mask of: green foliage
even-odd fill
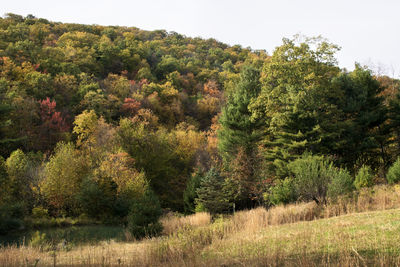
[[[200,184],[202,176],[199,172],[195,172],[191,177],[187,183],[187,185],[185,190],[183,194],[183,198],[184,208],[185,213],[192,213],[196,212],[196,209],[195,200],[198,196],[197,194],[197,190],[200,186]]]
[[[36,231],[32,236],[30,240],[29,241],[29,245],[33,247],[44,248],[42,247],[46,246],[48,242],[47,243],[46,234],[44,233],[40,233],[40,231]]]
[[[85,160],[82,156],[79,155],[72,143],[59,143],[55,149],[55,153],[51,156],[49,161],[46,165],[44,171],[44,178],[40,185],[40,188],[45,198],[54,210],[55,214],[60,215],[66,213],[72,214],[76,211],[77,205],[76,196],[80,191],[82,180],[87,174],[87,168]]]
[[[350,174],[346,169],[339,169],[332,172],[331,182],[328,186],[327,195],[331,200],[335,200],[338,196],[345,195],[353,191],[354,189],[353,179]]]
[[[38,219],[43,218],[47,218],[49,214],[48,213],[48,209],[46,209],[41,206],[37,206],[32,209],[32,218]]]
[[[204,206],[202,203],[197,202],[197,204],[195,201],[195,213],[205,212],[209,212],[208,211]]]
[[[371,168],[369,166],[363,165],[358,171],[356,177],[355,176],[354,186],[358,189],[364,188],[365,187],[369,187],[373,186],[373,176]]]
[[[147,121],[134,123],[130,120],[126,119],[122,119],[117,132],[120,144],[125,151],[134,159],[134,166],[138,169],[143,169],[152,188],[159,197],[162,206],[172,208],[175,210],[183,210],[182,201],[187,179],[192,171],[194,166],[194,159],[196,151],[203,141],[201,136],[194,131],[189,129],[182,129],[178,127],[176,130],[169,132],[165,129],[160,127],[158,130],[152,130]]]
[[[20,199],[26,197],[28,193],[29,189],[27,184],[28,184],[26,172],[27,172],[28,162],[27,156],[25,154],[22,150],[19,149],[11,153],[10,157],[6,161],[6,166],[11,185],[11,193],[14,199]]]
[[[98,122],[98,118],[96,114],[93,110],[87,111],[86,110],[81,114],[75,117],[74,126],[73,132],[77,134],[78,136],[78,140],[77,142],[78,146],[81,145],[86,145],[90,150],[91,143],[94,141],[89,137],[92,137],[95,130]]]
[[[226,104],[222,111],[220,119],[221,128],[218,133],[219,141],[219,149],[224,159],[229,160],[238,152],[239,148],[243,148],[246,154],[252,153],[261,137],[261,121],[257,120],[255,121],[251,120],[251,113],[248,108],[251,101],[259,94],[261,86],[259,80],[260,75],[258,70],[247,65],[243,70],[241,74],[240,80],[235,89],[229,96]]]
[[[273,204],[275,205],[282,204],[287,204],[293,202],[297,200],[295,184],[292,178],[287,178],[283,180],[278,180],[276,181],[274,186],[270,189],[270,193],[268,195],[268,201]]]
[[[100,219],[105,220],[113,215],[113,209],[115,201],[116,193],[116,184],[112,185],[108,185],[101,181],[97,182],[90,178],[82,180],[81,189],[79,193],[78,193],[76,197],[83,212],[92,218]],[[110,193],[110,186],[113,190]]]
[[[338,47],[321,38],[287,39],[269,56],[264,52],[221,43],[213,39],[189,38],[176,33],[163,31],[145,31],[135,28],[55,23],[42,19],[11,14],[0,19],[0,154],[6,161],[0,157],[0,206],[22,200],[26,210],[41,206],[47,208],[50,216],[77,216],[83,212],[94,218],[103,220],[125,220],[132,204],[151,188],[160,200],[161,207],[189,212],[206,208],[213,212],[228,212],[233,202],[240,209],[260,204],[266,181],[278,181],[269,193],[272,203],[286,203],[298,198],[321,202],[352,190],[348,173],[337,169],[324,159],[300,157],[306,150],[315,155],[332,156],[337,166],[344,166],[353,174],[357,162],[368,164],[382,176],[392,159],[398,156],[399,148],[395,144],[400,138],[398,80],[373,76],[371,72],[357,65],[353,72],[339,69],[335,56]],[[191,177],[195,169],[208,170],[212,166],[220,166],[223,175],[211,169],[202,180],[201,176]],[[76,141],[76,145],[61,143],[52,151],[59,140]],[[35,154],[30,151],[38,151],[51,156],[43,163],[41,153]],[[291,171],[295,179],[279,181],[289,176]],[[398,180],[389,174],[389,182]]]
[[[257,147],[262,135],[262,119],[252,120],[250,111],[248,107],[252,100],[257,97],[261,89],[260,78],[260,74],[258,70],[251,66],[245,66],[241,72],[240,79],[232,93],[228,96],[228,100],[222,111],[220,119],[221,128],[218,132],[218,149],[224,161],[226,168],[231,174],[228,178],[237,209],[249,208],[252,206],[251,199],[255,199],[257,194],[255,189],[257,181],[258,169],[258,152]]]
[[[400,158],[398,158],[389,169],[387,175],[387,180],[389,184],[394,184],[399,182],[400,180]]]
[[[160,224],[159,219],[162,214],[162,210],[157,197],[151,190],[147,190],[143,196],[143,197],[138,199],[133,203],[128,216],[128,229],[134,237],[139,239],[145,237],[150,237],[155,236],[161,233],[162,229],[162,225]]]
[[[0,205],[10,200],[10,180],[8,175],[4,158],[0,156]]]
[[[254,100],[250,106],[254,119],[259,118],[265,120],[267,131],[263,137],[267,166],[271,176],[286,177],[288,173],[286,166],[288,162],[297,158],[307,151],[317,153],[324,150],[325,140],[332,137],[329,127],[336,112],[335,106],[330,103],[337,95],[336,89],[330,83],[331,79],[339,73],[339,68],[335,66],[336,62],[334,55],[338,47],[327,42],[321,38],[308,38],[304,41],[283,39],[283,45],[276,48],[272,56],[265,61],[261,75],[262,90],[259,96]]]
[[[15,202],[17,203],[8,203],[0,205],[0,234],[6,234],[12,231],[14,231],[22,227],[23,227],[23,219],[25,212],[25,207],[24,203],[20,202]]]
[[[352,73],[341,73],[332,80],[333,85],[341,91],[337,94],[341,96],[336,104],[340,111],[337,117],[336,123],[332,124],[335,135],[334,139],[329,141],[329,151],[338,157],[338,164],[346,166],[350,170],[355,173],[354,167],[358,161],[364,162],[375,169],[379,169],[378,165],[383,169],[387,169],[389,162],[387,152],[391,142],[389,136],[390,126],[387,122],[387,109],[383,102],[382,92],[383,88],[369,70],[361,68],[358,64]]]
[[[202,206],[209,212],[213,214],[221,213],[225,213],[231,210],[231,204],[229,201],[230,197],[226,191],[225,185],[225,181],[224,177],[220,174],[218,170],[212,167],[205,175],[201,180],[200,186],[196,191],[198,197],[196,200],[196,206]]]
[[[309,154],[305,153],[303,156],[293,161],[289,164],[288,168],[294,177],[294,181],[297,193],[300,199],[304,201],[309,201],[314,200],[318,204],[326,202],[326,197],[329,183],[330,183],[334,173],[335,173],[335,169],[331,163],[322,157]]]

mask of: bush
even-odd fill
[[[398,183],[400,180],[400,158],[398,158],[394,164],[389,168],[387,175],[387,180],[389,184],[391,184]]]
[[[332,176],[330,184],[328,186],[327,196],[332,200],[336,200],[338,196],[347,194],[354,190],[353,180],[350,174],[347,170],[343,169],[336,169],[336,171],[332,172]]]
[[[46,234],[44,233],[41,234],[39,231],[35,231],[37,232],[34,232],[29,242],[29,244],[33,247],[38,247],[44,244],[46,239]]]
[[[113,193],[115,194],[115,192],[108,192],[113,190],[106,190],[113,187],[111,186],[105,186],[104,184],[100,184],[90,177],[83,180],[80,191],[77,195],[77,199],[82,209],[82,211],[92,218],[104,220],[112,215],[113,207],[115,201]]]
[[[293,179],[291,178],[286,178],[288,179],[281,180],[277,180],[275,185],[270,189],[270,193],[268,196],[269,202],[275,205],[282,204],[287,204],[291,202],[293,202],[297,200]]]
[[[355,187],[358,189],[365,187],[371,187],[373,184],[373,177],[371,169],[369,166],[363,165],[359,170],[356,176],[354,183]]]
[[[195,213],[207,212],[207,210],[202,203],[196,203],[195,208]]]
[[[36,219],[44,218],[48,218],[48,210],[40,206],[36,207],[35,206],[32,210],[32,217]]]
[[[335,170],[332,164],[320,156],[316,156],[306,153],[303,156],[289,163],[288,168],[290,172],[294,175],[294,181],[296,192],[301,199],[305,201],[309,201],[314,200],[318,204],[322,203],[326,203],[326,198],[328,187],[332,177]]]
[[[139,239],[139,238],[155,236],[162,232],[162,226],[159,222],[159,219],[162,214],[162,210],[158,199],[155,194],[151,190],[147,190],[142,198],[139,199],[133,203],[130,212],[128,216],[128,230],[135,238]]]
[[[4,159],[1,155],[0,158],[0,205],[10,200],[10,181],[6,168],[6,164]]]
[[[19,229],[24,226],[23,225],[23,220],[25,209],[25,207],[23,203],[17,203],[13,204],[4,204],[0,206],[0,234],[6,234],[11,231]]]

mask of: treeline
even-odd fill
[[[302,42],[287,39],[269,56],[264,52],[238,46],[229,46],[212,39],[189,38],[174,32],[158,31],[143,31],[136,28],[56,23],[33,17],[7,14],[0,22],[0,229],[18,228],[22,218],[32,216],[85,216],[106,222],[128,223],[132,232],[146,234],[158,231],[157,219],[161,214],[161,208],[188,213],[204,210],[216,213],[301,200],[313,200],[322,203],[360,187],[387,182],[386,173],[399,155],[400,145],[400,81],[384,76],[374,76],[369,70],[357,65],[355,71],[349,72],[338,67],[335,56],[338,47],[320,38],[306,39]],[[144,230],[137,226],[141,224],[149,227]]]

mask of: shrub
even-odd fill
[[[387,180],[389,184],[391,184],[398,183],[400,180],[400,158],[398,158],[394,164],[389,168],[387,175]]]
[[[159,221],[159,219],[162,214],[162,210],[158,199],[155,194],[151,190],[147,190],[142,198],[140,198],[132,204],[130,212],[128,216],[128,229],[131,234],[137,239],[145,237],[149,237],[158,235],[162,230],[162,226]]]
[[[328,188],[328,184],[330,183],[332,175],[334,168],[332,164],[320,156],[316,156],[306,153],[303,156],[291,162],[288,166],[289,170],[294,176],[294,182],[297,194],[301,199],[305,201],[309,201],[314,200],[318,204],[326,202],[326,196]]]
[[[32,217],[36,219],[45,218],[49,217],[48,216],[48,210],[40,206],[36,207],[35,206],[32,210]]]
[[[369,166],[363,165],[359,170],[356,176],[354,183],[355,187],[358,189],[365,187],[371,187],[373,184],[373,177],[371,169]]]
[[[285,204],[296,201],[298,199],[297,198],[294,185],[293,180],[292,178],[288,178],[283,180],[278,179],[275,185],[270,189],[270,193],[268,196],[270,203],[274,204],[275,205],[281,204]]]
[[[46,235],[45,233],[41,233],[38,231],[36,231],[32,236],[29,242],[29,245],[33,247],[36,247],[42,249],[47,246],[48,246],[48,242],[46,240]]]
[[[10,180],[8,175],[5,161],[3,157],[1,155],[0,157],[0,205],[5,202],[9,201],[10,197]]]
[[[335,169],[337,170],[332,172],[332,176],[330,184],[328,186],[327,196],[331,199],[333,200],[337,199],[338,196],[346,194],[351,192],[354,188],[353,180],[350,174],[347,170],[343,169]]]
[[[23,220],[25,208],[24,204],[20,202],[21,203],[9,204],[11,203],[4,204],[0,206],[0,234],[6,234],[9,232],[20,228],[23,227]]]
[[[82,209],[82,211],[92,218],[99,219],[105,219],[111,216],[113,207],[115,201],[114,198],[115,192],[112,192],[112,185],[107,184],[103,183],[97,182],[90,177],[83,180],[80,191],[77,195],[77,199]]]
[[[195,208],[195,213],[207,212],[207,210],[202,203],[196,203]]]

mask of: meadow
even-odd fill
[[[378,186],[373,188],[362,191],[357,195],[323,207],[317,205],[313,202],[274,207],[269,209],[261,208],[237,212],[233,215],[218,216],[213,218],[207,213],[199,213],[184,217],[172,214],[163,217],[161,221],[164,227],[163,236],[137,241],[119,241],[115,238],[95,243],[82,243],[71,246],[50,248],[36,244],[19,246],[13,245],[0,248],[0,266],[7,266],[217,266],[396,266],[400,265],[400,187]]]

